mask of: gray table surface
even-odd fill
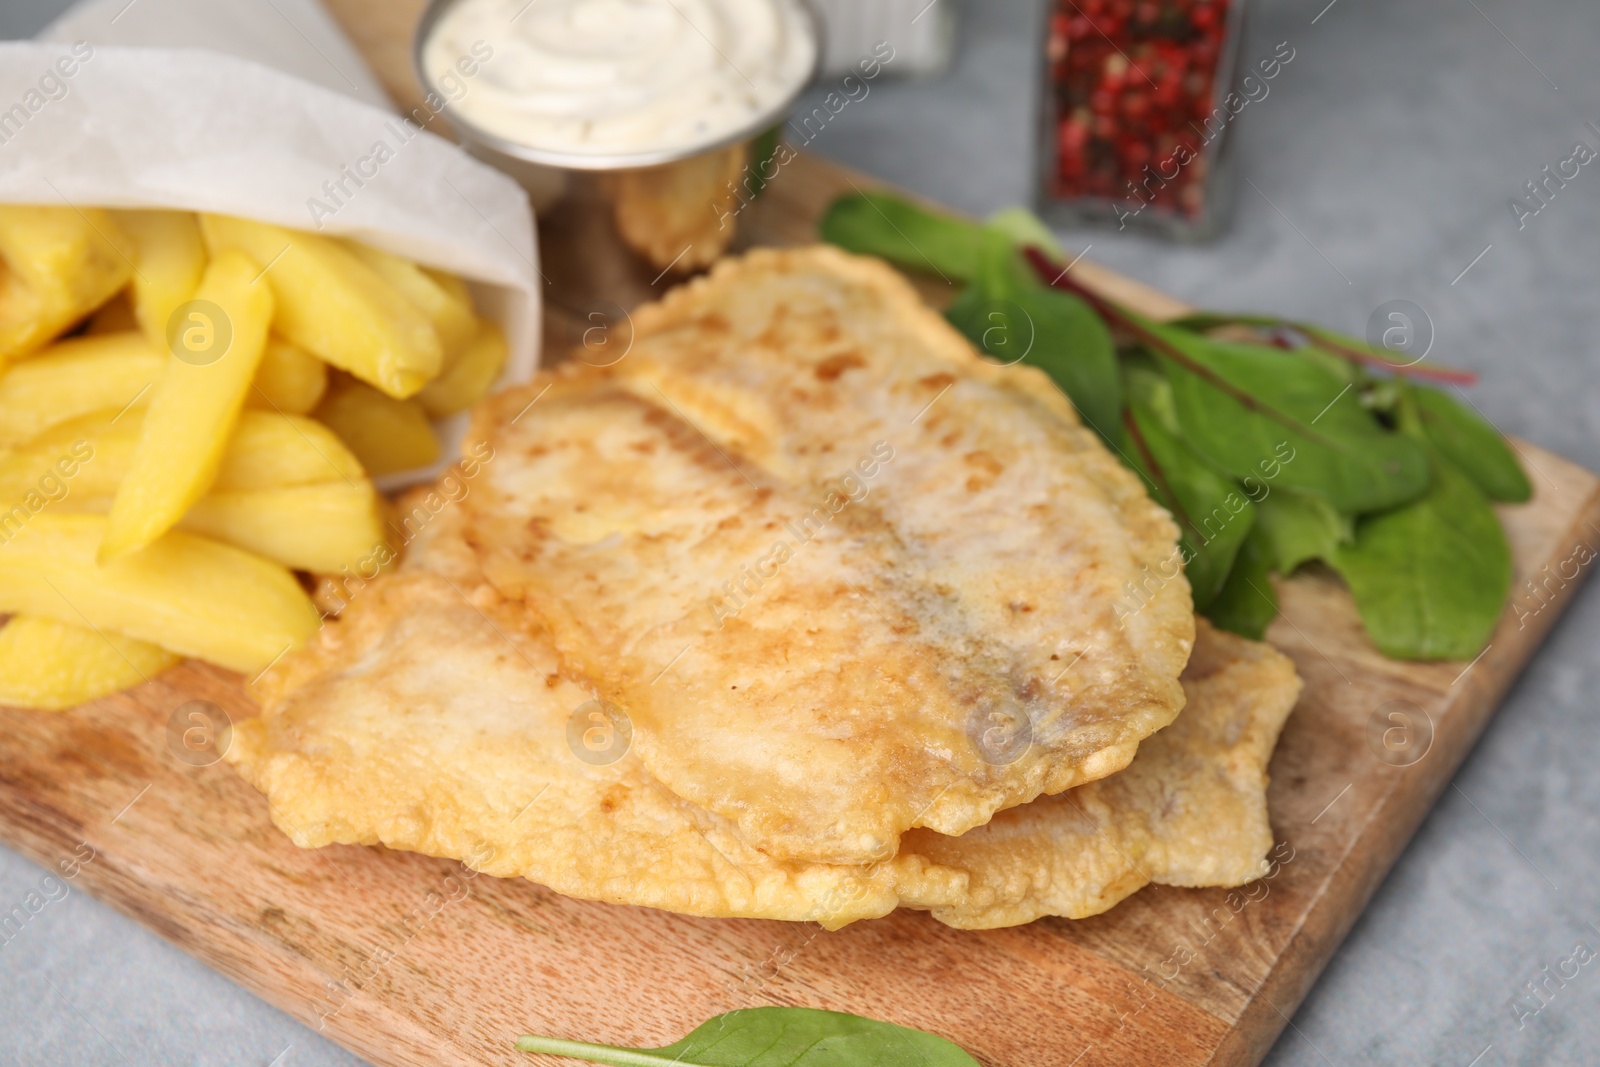
[[[1371,311],[1390,298],[1415,300],[1434,321],[1439,356],[1482,373],[1473,400],[1502,428],[1600,470],[1600,386],[1592,353],[1600,240],[1600,168],[1588,167],[1520,230],[1506,202],[1545,166],[1566,158],[1579,138],[1600,147],[1586,121],[1600,121],[1600,74],[1593,61],[1600,7],[1589,0],[1265,0],[1256,6],[1250,58],[1287,40],[1296,58],[1235,123],[1242,175],[1234,224],[1223,238],[1203,247],[1181,247],[1103,231],[1062,235],[1098,260],[1203,306],[1260,309],[1362,332]],[[1600,720],[1594,709],[1600,686],[1600,588],[1589,587],[1558,626],[1267,1059],[1274,1067],[1410,1063],[1474,1066],[1600,1063],[1600,961],[1583,967],[1536,1015],[1519,1019],[1510,1001],[1582,943],[1600,951]],[[358,1060],[85,894],[75,890],[0,949],[0,1063],[354,1065]],[[936,81],[877,85],[827,127],[811,148],[973,213],[1029,200],[1038,8],[1032,0],[973,0],[961,11],[962,44],[952,71]],[[0,38],[29,36],[62,4],[53,0],[6,0],[0,7]],[[22,900],[45,872],[15,854],[0,849],[0,907]]]

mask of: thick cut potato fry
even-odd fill
[[[138,329],[138,322],[135,316],[129,290],[125,288],[105,303],[91,316],[84,332],[85,336],[92,336],[115,333]]]
[[[368,475],[355,455],[327,426],[309,417],[246,410],[242,412],[211,488],[215,493],[280,488],[326,482],[366,484]]]
[[[210,488],[261,357],[272,316],[273,297],[256,264],[246,254],[230,248],[213,258],[194,297],[197,304],[212,305],[212,310],[193,312],[203,320],[196,327],[210,330],[203,345],[216,351],[187,348],[176,342],[166,370],[152,395],[129,473],[120,486],[108,520],[102,559],[111,559],[144,547],[178,522],[191,505]]]
[[[475,308],[475,304],[468,286],[459,276],[449,272],[422,266],[421,270],[455,300],[469,309]]]
[[[0,629],[0,705],[55,711],[70,708],[107,694],[135,686],[178,663],[180,657],[154,644],[114,633],[33,616],[15,616]]]
[[[31,511],[39,511],[47,500],[52,506],[72,506],[78,498],[113,495],[137,441],[139,425],[136,412],[130,412],[113,425],[114,410],[106,410],[66,422],[19,447],[0,454],[0,502],[21,502]]]
[[[398,398],[410,397],[441,369],[443,352],[438,335],[430,319],[349,250],[333,239],[233,217],[202,215],[202,235],[214,256],[223,248],[240,248],[266,267],[266,277],[277,299],[275,326],[281,334],[309,352]]]
[[[334,574],[381,554],[387,542],[378,495],[369,482],[352,484],[341,481],[272,489],[236,492],[212,492],[195,504],[182,521],[181,528],[247,549],[293,569]]]
[[[136,267],[131,284],[135,317],[139,326],[154,345],[163,350],[168,347],[169,322],[174,312],[194,295],[206,266],[206,254],[195,215],[189,212],[153,210],[114,211],[115,221],[131,239],[135,248],[134,263]]]
[[[417,398],[431,417],[442,418],[466,409],[487,393],[499,375],[507,357],[507,345],[499,329],[491,322],[483,321],[473,342],[455,358],[438,377],[431,381],[418,393]]]
[[[320,619],[308,596],[288,569],[241,549],[181,531],[170,532],[142,550],[100,565],[96,556],[107,526],[102,516],[46,512],[34,516],[0,546],[0,612],[39,616],[116,631],[241,672],[256,672],[315,631]]]
[[[428,272],[413,262],[355,241],[345,241],[344,245],[386,282],[427,316],[434,326],[440,341],[444,366],[448,364],[477,335],[478,322],[470,297],[462,299],[463,290],[441,284],[436,274]]]
[[[313,411],[326,392],[328,377],[327,364],[290,342],[275,336],[269,338],[251,390],[246,399],[246,406],[266,409],[284,414],[303,415]]]
[[[601,175],[612,203],[615,226],[625,242],[660,270],[692,271],[709,265],[724,253],[736,230],[725,221],[742,208],[735,186],[748,171],[749,143],[737,143],[722,149],[704,152],[663,165],[614,171]]]
[[[132,272],[132,245],[105,210],[64,206],[0,205],[0,298],[0,361],[25,355],[41,347],[102,304],[126,284]]]
[[[152,347],[140,331],[128,331],[70,340],[54,345],[35,357],[10,368],[0,379],[0,448],[11,447],[30,440],[52,426],[106,408],[117,410],[147,399],[166,367],[166,356]]]
[[[26,443],[0,455],[0,501],[27,501],[30,493],[71,510],[105,511],[130,469],[142,430],[144,410],[136,408],[123,413],[108,409],[62,423]],[[212,488],[215,493],[281,488],[326,482],[366,485],[366,475],[358,460],[329,428],[309,417],[243,410],[224,451]]]
[[[334,431],[373,476],[426,467],[438,458],[439,444],[422,406],[415,400],[396,400],[358,381],[346,379],[331,386],[328,394],[314,416]]]

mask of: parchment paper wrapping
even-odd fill
[[[313,0],[88,0],[44,32],[44,41],[0,43],[0,202],[187,209],[249,217],[297,229],[349,237],[469,279],[481,312],[501,324],[511,351],[501,384],[528,379],[538,364],[541,285],[533,220],[524,192],[509,178],[393,110],[350,45]],[[444,459],[434,468],[385,478],[384,488],[427,479],[453,459],[466,420],[461,415],[440,425]]]

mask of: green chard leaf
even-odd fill
[[[1236,478],[1274,480],[1283,487],[1323,497],[1341,511],[1357,513],[1396,506],[1420,496],[1427,488],[1428,462],[1418,442],[1384,429],[1362,406],[1353,386],[1319,365],[1270,346],[1219,341],[1150,323],[1147,327],[1181,355],[1160,354],[1173,386],[1175,405],[1184,434],[1206,458]]]
[[[913,270],[936,273],[952,281],[970,281],[980,269],[986,229],[975,222],[928,209],[897,196],[879,191],[842,195],[833,202],[818,227],[821,238],[852,252],[878,256]]]
[[[972,283],[946,311],[946,318],[993,361],[1004,364],[1021,362],[1042,368],[1073,402],[1085,422],[1109,443],[1116,439],[1122,405],[1122,387],[1113,340],[1107,327],[1091,307],[1070,294],[1048,288],[1037,280],[1005,234],[993,230],[984,232],[979,269]]]
[[[1208,605],[1200,612],[1221,629],[1257,640],[1261,639],[1267,627],[1278,612],[1275,588],[1271,585],[1272,553],[1259,526],[1250,532],[1240,547],[1235,563],[1222,589]]]
[[[934,211],[889,193],[869,192],[838,197],[818,227],[822,238],[853,252],[876,255],[911,269],[936,272],[952,280],[971,282],[945,314],[981,350],[1000,363],[1024,362],[1044,369],[1073,402],[1086,422],[1110,442],[1116,435],[1121,413],[1121,383],[1112,336],[1098,314],[1082,300],[1044,285],[1020,257],[1018,244],[1055,243],[1047,228],[1027,210],[1018,208],[997,213],[986,226]]]
[[[1359,520],[1353,545],[1342,546],[1331,561],[1348,583],[1367,631],[1383,654],[1395,658],[1430,660],[1471,659],[1489,638],[1503,608],[1511,585],[1511,557],[1506,537],[1487,498],[1470,479],[1441,457],[1434,461],[1434,486],[1423,500]]]
[[[686,1067],[838,1067],[859,1064],[875,1067],[979,1067],[976,1060],[958,1046],[935,1035],[849,1014],[805,1008],[762,1007],[732,1011],[708,1020],[678,1042],[658,1049],[633,1049],[533,1036],[521,1036],[515,1044],[520,1051],[557,1055],[623,1067],[663,1067],[674,1063]]]
[[[1427,495],[1413,503],[1357,521],[1354,544],[1342,546],[1331,561],[1350,588],[1365,627],[1380,651],[1393,658],[1432,660],[1469,659],[1479,653],[1497,622],[1510,591],[1512,567],[1509,543],[1489,500],[1476,484],[1436,449],[1424,444],[1432,469],[1432,485]],[[1402,431],[1419,439],[1423,434],[1421,415],[1409,395],[1399,409]]]
[[[1471,373],[1435,365],[1397,364],[1356,338],[1267,316],[1200,313],[1163,325],[1115,304],[1078,283],[1040,250],[1060,251],[1047,227],[1021,208],[998,213],[982,226],[879,192],[835,200],[821,228],[825,240],[970,284],[946,314],[990,358],[1003,363],[1022,361],[1044,368],[1092,426],[1121,453],[1180,524],[1186,572],[1199,610],[1224,629],[1258,639],[1278,611],[1271,576],[1322,559],[1343,574],[1373,642],[1389,657],[1418,659],[1470,659],[1489,637],[1510,591],[1510,548],[1489,500],[1524,502],[1532,491],[1512,449],[1494,429],[1443,392],[1411,385],[1413,377],[1470,383]],[[680,1055],[704,1028],[667,1050],[609,1050],[607,1063],[645,1064]],[[1238,326],[1281,331],[1292,349],[1209,334]],[[682,1059],[685,1063],[768,1067],[820,1060]],[[1135,343],[1120,360],[1107,324]],[[1366,367],[1393,371],[1396,377],[1374,378]]]
[[[1526,502],[1531,496],[1531,486],[1516,456],[1507,442],[1494,427],[1476,413],[1468,410],[1446,393],[1431,388],[1413,387],[1411,391],[1427,439],[1447,459],[1493,500],[1516,503]]]
[[[1363,382],[1363,372],[1359,364],[1344,356],[1317,344],[1316,339],[1304,326],[1271,316],[1240,313],[1219,313],[1198,311],[1174,320],[1167,320],[1163,325],[1184,330],[1214,340],[1241,342],[1259,341],[1259,345],[1279,354],[1281,358],[1306,361],[1316,364],[1343,382],[1359,385]],[[1292,337],[1298,334],[1304,342],[1297,347],[1285,348],[1268,343],[1267,336],[1277,333]],[[1246,337],[1229,336],[1224,330],[1246,330]]]
[[[986,218],[984,224],[989,229],[1006,235],[1014,246],[1023,247],[1030,245],[1040,247],[1053,256],[1062,257],[1063,250],[1048,226],[1032,212],[1020,206],[1014,206],[997,211]]]
[[[1251,313],[1235,313],[1198,310],[1174,319],[1165,320],[1166,325],[1201,333],[1220,327],[1240,325],[1264,329],[1285,325],[1285,321],[1275,316]]]
[[[1271,315],[1198,311],[1170,321],[1166,324],[1205,334],[1218,328],[1243,326],[1256,330],[1288,331],[1292,335],[1298,334],[1305,343],[1292,350],[1303,357],[1316,359],[1344,375],[1364,367],[1380,368],[1404,378],[1423,378],[1469,385],[1476,381],[1476,375],[1471,372],[1434,363],[1422,364],[1420,360],[1396,361],[1390,351],[1374,348],[1367,342],[1324,327],[1282,319]]]
[[[1378,368],[1394,373],[1403,380],[1421,378],[1467,385],[1474,384],[1478,378],[1473,372],[1432,362],[1424,363],[1420,358],[1413,360],[1403,358],[1404,354],[1373,346],[1368,342],[1325,327],[1308,324],[1293,324],[1293,328],[1304,334],[1314,346],[1357,364]]]
[[[1239,485],[1199,459],[1185,442],[1171,432],[1154,412],[1135,401],[1128,408],[1126,457],[1145,481],[1152,496],[1172,513],[1181,531],[1180,548],[1197,611],[1204,608],[1222,591],[1240,548],[1255,521],[1255,510]]]
[[[1276,488],[1257,502],[1257,525],[1269,554],[1273,570],[1287,577],[1304,563],[1313,560],[1331,560],[1341,545],[1353,541],[1353,523],[1351,518],[1340,513],[1324,499]]]

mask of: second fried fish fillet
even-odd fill
[[[967,877],[967,889],[957,904],[939,904],[943,882],[931,885],[925,902],[918,900],[913,876],[901,878],[902,903],[928,907],[941,922],[964,929],[1018,925],[1046,915],[1081,918],[1103,912],[1148,883],[1190,887],[1242,885],[1262,875],[1262,859],[1273,843],[1266,802],[1266,765],[1302,686],[1290,660],[1270,647],[1217,629],[1198,618],[1196,648],[1182,679],[1189,701],[1174,723],[1144,741],[1127,770],[1079,788],[998,813],[990,823],[953,839],[919,829],[902,838],[902,853],[921,856],[942,880],[957,872]]]
[[[272,818],[299,846],[361,842],[455,858],[494,875],[526,877],[568,895],[709,916],[815,921],[831,929],[904,906],[926,909],[955,927],[1001,927],[1049,914],[1079,917],[1103,911],[1148,881],[1179,885],[1234,885],[1256,878],[1271,838],[1265,803],[1266,763],[1299,684],[1287,660],[1267,647],[1203,627],[1184,685],[1189,702],[1175,723],[1144,742],[1130,767],[1115,776],[1000,813],[991,824],[955,839],[915,830],[892,861],[852,866],[777,860],[750,846],[732,822],[690,804],[661,785],[600,718],[592,684],[564,673],[548,637],[475,574],[476,560],[453,535],[447,515],[401,572],[357,592],[343,617],[270,671],[257,686],[263,714],[236,725],[227,759],[268,797]]]
[[[859,865],[895,856],[901,833],[916,826],[954,836],[988,821],[995,812],[1102,777],[1125,766],[1141,740],[1170,722],[1184,701],[1178,680],[1195,633],[1188,587],[1175,569],[1177,530],[1038,369],[989,365],[885,264],[823,248],[750,252],[635,313],[632,351],[613,368],[570,367],[495,398],[478,413],[474,433],[498,456],[468,504],[467,534],[493,587],[538,616],[563,661],[628,711],[643,765],[676,796],[734,823],[745,840],[777,860]]]

